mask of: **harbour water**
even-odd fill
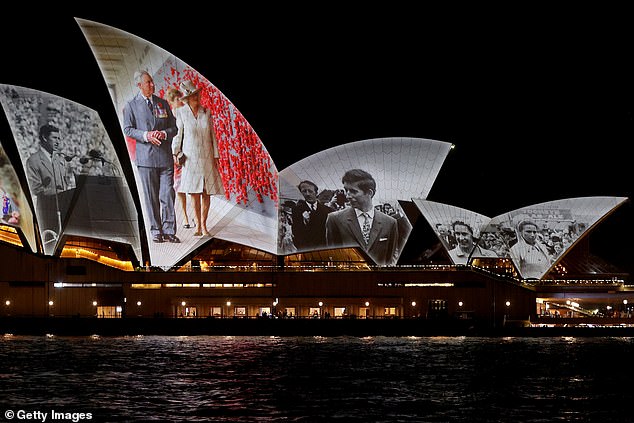
[[[27,413],[33,422],[49,412],[47,421],[161,421],[188,422],[203,421],[226,422],[398,421],[431,422],[614,422],[634,421],[631,361],[634,353],[634,337],[343,337],[171,336],[83,337],[0,335],[0,411],[3,421],[25,421]],[[51,411],[58,413],[63,419],[51,420]]]

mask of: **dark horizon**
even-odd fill
[[[155,25],[141,26],[139,17],[77,12],[52,18],[41,16],[24,17],[30,25],[19,25],[17,16],[1,30],[6,44],[5,65],[0,75],[0,83],[27,87],[58,95],[97,110],[113,142],[122,139],[121,130],[99,67],[74,17],[92,20],[135,34],[179,57],[215,84],[250,122],[280,170],[307,156],[337,145],[371,138],[394,137],[426,138],[453,143],[456,148],[449,154],[427,199],[467,209],[491,217],[532,204],[568,198],[594,196],[633,197],[627,145],[634,135],[633,91],[629,76],[633,74],[625,44],[617,26],[601,34],[585,33],[571,25],[567,29],[558,22],[542,23],[538,37],[534,26],[499,24],[484,31],[473,25],[426,26],[405,14],[398,23],[345,20],[310,22],[249,17],[236,26],[234,18],[214,18],[211,24],[184,25],[180,17],[172,20],[165,31]],[[634,232],[634,209],[629,201],[606,219],[590,234],[592,251],[633,274],[634,248],[628,239]],[[12,139],[5,117],[1,117],[0,139]]]

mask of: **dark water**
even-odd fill
[[[511,338],[438,337],[420,338],[376,337],[371,338],[269,337],[34,337],[6,336],[0,339],[0,421],[6,421],[6,410],[81,412],[92,413],[92,421],[308,421],[535,422],[578,421],[597,422],[634,421],[634,384],[632,368],[634,338]]]

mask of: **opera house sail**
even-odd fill
[[[490,218],[471,211],[448,205],[415,198],[414,202],[433,229],[454,264],[471,264],[476,259],[510,259],[522,279],[541,279],[548,274],[575,244],[588,233],[602,220],[627,201],[625,197],[585,197],[551,201],[524,207]]]
[[[483,231],[485,236],[481,242],[492,242],[505,246],[504,257],[510,257],[522,278],[527,279],[542,279],[576,243],[585,236],[602,220],[628,200],[623,197],[583,197],[551,201],[520,208],[492,218],[487,228]]]
[[[383,266],[396,264],[411,232],[412,226],[399,201],[409,201],[413,198],[426,198],[451,147],[450,143],[426,139],[410,138],[380,138],[354,142],[331,148],[301,160],[280,172],[280,219],[279,252],[285,254],[331,248],[355,247],[360,249],[372,263]],[[363,233],[363,211],[371,213],[367,240]]]
[[[0,85],[0,100],[13,134],[22,169],[27,183],[29,196],[34,208],[42,253],[54,256],[64,245],[65,236],[77,236],[106,240],[130,245],[139,261],[141,257],[141,246],[135,209],[132,197],[116,153],[97,113],[82,105],[54,95],[18,86]]]
[[[278,186],[276,166],[255,131],[236,107],[209,80],[174,55],[139,37],[109,26],[81,19],[77,20],[94,54],[110,92],[113,104],[120,121],[141,200],[151,265],[167,267],[173,266],[212,238],[227,240],[276,254]],[[201,227],[194,228],[185,217],[179,194],[202,193],[202,208],[208,210]],[[200,107],[195,117],[184,104],[191,97],[196,97]],[[203,135],[214,139],[214,149],[207,148],[198,141]],[[172,167],[173,157],[185,157],[182,165]],[[176,115],[182,116],[183,126],[177,127]],[[148,99],[150,103],[150,110],[145,106]],[[157,169],[165,169],[164,173],[157,173]]]

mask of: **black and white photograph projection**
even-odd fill
[[[35,236],[32,211],[23,190],[20,185],[16,172],[7,155],[1,143],[0,144],[0,191],[2,212],[0,216],[0,223],[21,230],[32,251],[37,252],[37,245]],[[10,237],[6,239],[10,243],[13,237]],[[0,237],[4,238],[4,234],[0,232]]]
[[[410,201],[414,198],[426,198],[451,147],[450,143],[414,138],[380,138],[355,142],[328,149],[310,156],[292,165],[280,172],[279,253],[286,254],[335,248],[356,247],[363,251],[377,266],[395,266],[413,227],[401,207],[399,201]]]
[[[54,95],[26,88],[0,84],[0,101],[8,120],[23,167],[34,208],[44,254],[53,255],[60,246],[64,234],[105,239],[131,245],[138,259],[141,253],[137,215],[130,192],[111,142],[97,113],[82,105]]]
[[[473,258],[495,258],[499,255],[492,245],[485,247],[479,243],[482,235],[482,230],[486,228],[490,220],[488,217],[462,208],[430,201],[418,199],[413,199],[415,204],[434,231],[454,264],[467,264]]]
[[[485,248],[490,248],[494,245],[504,245],[505,257],[510,257],[522,278],[527,279],[542,279],[562,256],[592,227],[626,201],[625,197],[582,197],[542,203],[518,209],[493,218],[485,229],[479,245]]]
[[[214,238],[235,242],[272,253],[277,251],[278,174],[272,160],[258,136],[242,114],[209,80],[174,55],[147,41],[119,29],[95,22],[77,19],[99,65],[121,123],[140,196],[152,265],[166,267],[173,266],[195,249]]]

